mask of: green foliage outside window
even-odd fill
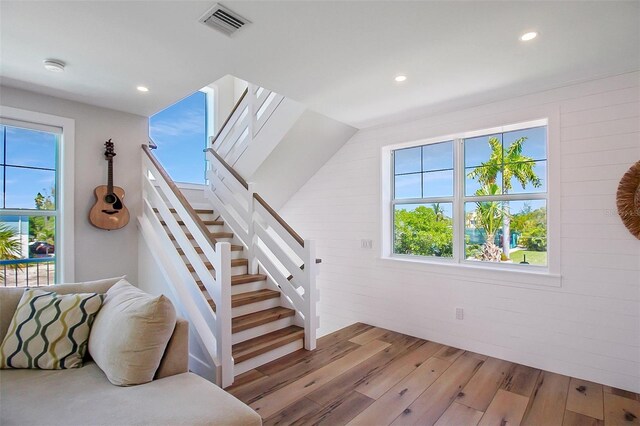
[[[31,216],[29,219],[29,237],[30,241],[42,241],[50,244],[54,244],[55,236],[55,218],[51,216]],[[37,210],[55,210],[54,197],[55,190],[53,187],[47,194],[46,190],[44,195],[39,192],[35,198],[35,205]]]
[[[533,251],[547,251],[547,215],[546,208],[540,208],[533,210],[528,206],[521,213],[512,216],[511,223],[511,229],[520,234],[518,241],[518,245],[524,247],[528,250]]]
[[[426,256],[453,257],[453,223],[451,218],[445,216],[441,207],[437,204],[433,204],[432,207],[422,205],[412,210],[405,210],[400,205],[396,207],[394,222],[395,229],[394,248],[394,253]]]

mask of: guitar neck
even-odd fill
[[[107,193],[109,194],[113,194],[113,159],[109,157],[108,162],[108,174]]]

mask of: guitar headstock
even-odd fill
[[[112,159],[116,154],[114,148],[114,144],[110,138],[109,140],[105,142],[105,151],[104,155],[107,160]]]

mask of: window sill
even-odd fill
[[[385,262],[405,263],[413,265],[420,270],[426,272],[458,277],[463,280],[490,284],[523,287],[547,287],[560,288],[562,284],[562,276],[548,271],[545,267],[534,270],[526,270],[506,264],[492,266],[478,265],[466,262],[458,263],[452,259],[444,259],[440,260],[397,255],[383,256],[379,259]]]

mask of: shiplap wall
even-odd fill
[[[319,312],[322,334],[358,321],[544,369],[640,392],[640,242],[628,233],[616,214],[615,195],[619,179],[632,163],[640,159],[640,73],[636,72],[581,83],[450,113],[360,130],[289,200],[281,214],[306,238],[316,239],[318,255],[322,260],[318,282],[321,293]],[[542,111],[556,111],[560,125],[550,143],[561,145],[557,155],[549,161],[560,163],[558,180],[549,184],[560,186],[559,238],[562,282],[560,288],[540,286],[530,279],[494,281],[480,278],[474,271],[381,259],[379,247],[381,232],[380,156],[382,146],[513,122],[518,119],[538,119]],[[361,239],[374,239],[374,250],[361,249]],[[455,320],[454,307],[464,307],[465,320]]]

